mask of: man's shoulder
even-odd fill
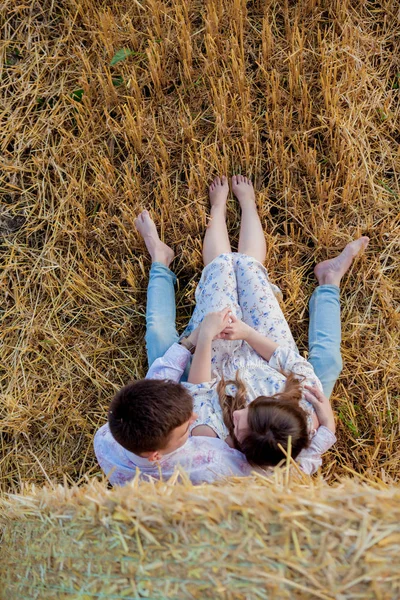
[[[112,436],[110,431],[108,422],[101,427],[96,431],[94,438],[94,442],[95,446],[98,443],[103,442],[109,440],[107,439],[113,440]]]
[[[251,469],[244,455],[236,449],[230,448],[222,439],[202,436],[194,436],[188,439],[189,444],[186,461],[190,462],[191,479],[194,483],[198,483],[202,481],[213,481],[222,477],[231,475],[236,476],[250,475]]]
[[[246,460],[243,454],[237,450],[232,448],[224,441],[219,438],[216,438],[204,436],[191,436],[186,443],[188,448],[199,454],[207,455],[214,460],[219,457],[229,458],[233,460]]]

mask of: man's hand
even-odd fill
[[[218,339],[233,340],[244,340],[248,337],[252,330],[252,328],[238,318],[232,313],[228,316],[230,317],[230,321],[223,331],[218,335]]]
[[[315,410],[320,424],[326,427],[335,433],[335,422],[333,413],[329,399],[316,387],[304,386],[304,395],[306,400],[310,402],[313,406]]]

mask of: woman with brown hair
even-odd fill
[[[229,189],[226,177],[216,178],[210,188],[211,221],[204,238],[203,253],[205,268],[196,291],[196,308],[184,336],[200,325],[200,330],[186,386],[194,398],[194,410],[198,417],[191,427],[192,435],[203,435],[220,438],[243,452],[252,465],[273,466],[279,463],[290,449],[291,456],[301,461],[303,453],[312,446],[316,456],[315,465],[320,462],[318,457],[336,441],[333,413],[322,393],[322,386],[311,365],[299,353],[276,296],[279,290],[270,283],[267,271],[263,265],[266,257],[266,244],[256,205],[252,182],[243,176],[232,176],[232,188],[241,205],[242,213],[238,253],[232,253],[226,226],[226,201]],[[368,238],[361,238],[347,246],[340,256],[344,272],[348,268],[354,257],[368,242]],[[309,464],[306,470],[313,473],[314,466]]]

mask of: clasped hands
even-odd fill
[[[204,318],[201,324],[197,329],[198,336],[205,337],[212,340],[220,339],[231,340],[246,340],[247,336],[251,332],[252,328],[241,320],[235,315],[230,307],[226,307],[220,311],[210,312]]]

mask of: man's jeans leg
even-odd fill
[[[321,381],[325,395],[329,398],[342,369],[342,360],[340,351],[341,335],[340,302],[340,291],[338,286],[329,284],[318,286],[312,294],[309,305],[309,361],[312,365],[317,376]]]
[[[164,355],[168,348],[174,344],[178,339],[178,334],[176,330],[176,309],[174,285],[176,281],[176,276],[170,269],[161,263],[156,262],[151,265],[147,294],[146,319],[146,334],[145,338],[149,367],[158,358]]]

